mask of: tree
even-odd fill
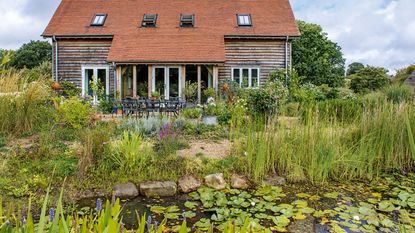
[[[394,77],[393,82],[399,84],[403,84],[415,70],[415,65],[411,65],[405,68],[399,69],[398,69],[395,76]]]
[[[362,63],[356,62],[352,62],[354,63],[349,64],[347,71],[347,76],[349,76],[357,73],[357,72],[365,67]]]
[[[356,93],[363,94],[367,93],[371,91],[375,91],[386,86],[390,82],[389,78],[387,74],[388,70],[384,68],[380,67],[375,67],[369,66],[360,70],[355,74],[350,76],[351,81],[350,84],[350,88]]]
[[[321,26],[316,24],[307,23],[303,21],[297,21],[301,33],[301,37],[293,41],[293,66],[297,71],[299,75],[303,77],[301,83],[311,83],[318,86],[323,84],[327,84],[332,87],[342,86],[344,82],[345,64],[345,60],[341,51],[341,47],[328,39],[326,31],[325,33]]]
[[[30,69],[35,67],[46,61],[52,61],[52,47],[49,42],[43,41],[30,41],[29,43],[25,44],[17,50],[15,55],[11,61],[11,65],[16,68],[21,69],[25,67]]]
[[[0,69],[4,69],[8,68],[13,57],[15,52],[12,50],[4,50],[0,49]]]

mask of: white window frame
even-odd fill
[[[164,70],[164,93],[160,93],[160,94],[164,94],[165,99],[167,99],[167,101],[170,97],[170,82],[169,77],[170,69],[173,68],[177,68],[179,73],[179,81],[178,79],[179,85],[179,96],[181,99],[182,95],[182,76],[181,67],[179,66],[155,66],[153,67],[152,76],[152,92],[155,92],[156,90],[155,70],[158,68],[163,68]]]
[[[259,88],[260,86],[260,68],[258,67],[233,67],[231,70],[231,77],[233,82],[235,79],[234,74],[234,70],[239,70],[239,87],[243,88],[242,87],[242,86],[243,78],[242,80],[243,72],[241,72],[245,69],[248,69],[249,74],[248,75],[248,87],[246,88]],[[254,70],[255,68],[258,72],[257,82],[257,86],[255,87],[252,86],[252,70]]]
[[[88,65],[86,66],[82,66],[82,83],[81,81],[82,89],[82,96],[85,97],[87,93],[86,87],[86,82],[85,70],[93,70],[93,75],[94,77],[98,77],[98,70],[106,70],[106,74],[105,91],[106,96],[109,96],[110,92],[109,73],[109,66],[95,65]],[[97,96],[93,96],[93,100],[95,104],[96,103],[98,102],[98,98]],[[97,78],[94,80],[98,80]]]

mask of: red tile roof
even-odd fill
[[[272,37],[287,36],[299,36],[299,31],[290,5],[289,0],[63,0],[43,34],[44,37],[59,36],[90,36],[109,35],[113,36],[113,43],[107,61],[125,62],[223,62],[225,58],[224,37],[228,35],[241,36],[268,36]],[[140,28],[143,15],[147,13],[158,13],[157,28]],[[180,14],[195,14],[195,28],[179,28]],[[251,14],[253,26],[246,28],[237,27],[237,21],[236,14],[243,13]],[[95,13],[104,13],[108,14],[104,27],[91,27],[90,23]]]

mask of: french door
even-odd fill
[[[96,103],[102,98],[110,94],[109,85],[109,66],[83,66],[82,69],[82,96],[89,96],[93,97],[93,101]]]
[[[152,88],[152,92],[157,92],[161,95],[166,99],[169,99],[173,97],[182,97],[181,82],[181,71],[180,67],[172,66],[155,66],[153,69]]]

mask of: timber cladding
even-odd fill
[[[227,39],[225,42],[225,51],[226,61],[224,65],[219,68],[219,77],[220,81],[231,79],[231,74],[232,68],[245,67],[260,68],[260,77],[261,85],[265,82],[270,72],[279,68],[285,68],[286,48],[286,40],[247,40]],[[289,42],[287,48],[288,67],[291,67],[291,42]]]
[[[58,74],[59,80],[66,80],[75,83],[79,87],[81,87],[82,77],[82,66],[93,66],[102,65],[109,66],[110,91],[112,91],[114,87],[114,69],[107,61],[108,54],[111,47],[112,40],[78,40],[75,39],[71,40],[58,40]],[[53,63],[55,74],[55,65],[56,59]],[[53,44],[53,48],[55,51],[55,44]],[[54,50],[54,57],[56,54]]]

